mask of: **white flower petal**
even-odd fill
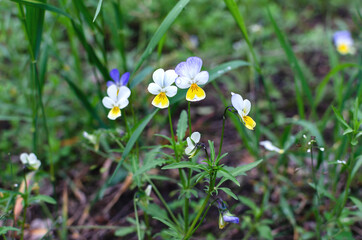
[[[111,86],[107,88],[107,93],[110,98],[116,102],[117,100],[117,95],[118,89],[116,85],[111,85]]]
[[[176,86],[182,89],[186,89],[190,87],[191,85],[191,79],[187,77],[185,77],[181,76],[177,78],[176,81]]]
[[[38,170],[41,164],[42,163],[38,160],[37,160],[31,164],[30,165],[34,170]]]
[[[113,107],[115,108],[112,108],[109,112],[107,117],[112,120],[114,120],[119,117],[121,116],[121,112],[119,108]]]
[[[195,76],[194,81],[195,83],[199,85],[203,85],[207,83],[209,78],[209,73],[207,71],[203,71],[199,73]]]
[[[249,100],[246,99],[242,102],[244,103],[244,107],[243,111],[245,115],[248,115],[249,111],[250,113],[251,104]]]
[[[109,109],[113,108],[114,104],[115,106],[115,101],[109,97],[105,97],[102,99],[102,103],[104,106],[105,107]]]
[[[200,71],[202,66],[202,62],[201,58],[195,57],[189,57],[186,61],[188,71],[188,75],[192,78],[194,78]]]
[[[120,109],[122,109],[126,107],[129,103],[129,100],[126,98],[121,98],[117,103],[117,107],[118,105]]]
[[[196,147],[195,146],[190,137],[187,137],[186,142],[187,140],[188,147],[192,148]]]
[[[165,72],[164,81],[164,86],[161,87],[165,87],[164,88],[169,86],[173,84],[178,76],[174,70],[168,70]]]
[[[185,150],[185,154],[190,155],[191,155],[193,151],[195,148],[196,147],[186,147]]]
[[[123,98],[129,98],[129,97],[131,94],[131,92],[129,88],[125,86],[123,86],[119,88],[118,97],[118,99]]]
[[[35,154],[34,153],[30,153],[29,156],[28,160],[29,158],[29,162],[33,162],[37,160],[37,158]]]
[[[148,87],[148,90],[151,94],[156,95],[160,93],[161,92],[161,88],[158,84],[154,83],[150,83]]]
[[[164,85],[164,76],[165,74],[163,69],[161,68],[159,69],[158,69],[154,72],[152,77],[155,83],[159,85],[162,88]]]
[[[194,142],[196,144],[200,141],[201,135],[199,132],[195,132],[191,134],[191,138]]]
[[[177,87],[175,86],[170,86],[166,88],[165,91],[166,96],[171,97],[175,96],[177,92]]]
[[[242,111],[244,107],[244,102],[242,96],[238,94],[232,93],[231,101],[234,108],[238,111]]]
[[[28,163],[28,159],[29,155],[27,153],[23,153],[20,155],[20,159],[23,164],[27,164]]]

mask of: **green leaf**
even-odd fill
[[[125,236],[132,233],[136,232],[136,227],[132,226],[128,227],[121,227],[117,230],[116,230],[114,234],[116,235],[114,236]]]
[[[333,105],[332,108],[338,121],[347,128],[351,128],[350,127],[347,122],[346,122],[341,114],[341,113],[338,112],[334,107]]]
[[[156,109],[156,110],[147,116],[134,127],[134,130],[130,138],[127,143],[123,153],[121,159],[118,163],[112,175],[111,176],[101,188],[97,195],[96,200],[103,197],[103,194],[105,190],[109,185],[112,181],[115,176],[123,163],[123,162],[133,148],[134,145],[140,136],[146,126],[158,111],[160,109]]]
[[[168,220],[166,219],[161,218],[157,217],[152,217],[155,219],[163,223],[169,227],[171,229],[176,232],[178,232],[178,230],[176,226]]]
[[[223,191],[228,195],[232,197],[236,200],[238,200],[238,198],[229,188],[221,187],[223,188],[218,188]]]
[[[186,5],[191,1],[189,0],[179,0],[175,6],[173,8],[168,14],[154,34],[149,42],[138,63],[137,63],[132,75],[137,71],[145,60],[146,59],[151,55],[153,50],[161,39],[181,12]]]
[[[264,160],[262,159],[260,160],[259,160],[255,162],[250,163],[239,167],[235,168],[234,169],[230,171],[232,175],[232,176],[237,177],[235,176],[245,175],[245,171],[246,172],[254,168],[258,165]]]
[[[343,133],[343,135],[345,135],[353,132],[353,129],[352,129],[348,127]]]
[[[362,163],[362,155],[359,155],[357,158],[357,160],[352,170],[351,174],[350,178],[351,177],[352,180],[360,167],[361,167]]]
[[[305,117],[304,106],[304,102],[301,94],[299,84],[301,87],[302,91],[306,96],[308,100],[313,112],[314,112],[314,99],[305,77],[298,61],[294,53],[290,44],[287,40],[284,34],[278,26],[271,13],[269,7],[267,10],[270,20],[272,23],[274,30],[281,45],[286,55],[291,68],[296,76],[294,79],[295,83],[296,100],[298,105],[298,111],[301,118],[304,119]],[[297,79],[299,82],[298,84]]]
[[[14,227],[8,226],[1,226],[0,229],[0,235],[4,235],[7,234],[8,231],[13,231],[20,232],[20,229]]]
[[[358,199],[354,197],[351,196],[349,197],[357,207],[359,210],[360,211],[362,212],[362,202]]]
[[[70,15],[61,9],[58,8],[54,6],[40,1],[32,0],[9,0],[11,1],[23,4],[25,5],[34,7],[46,10],[63,15],[64,16],[70,18],[68,19],[72,19]]]
[[[326,88],[327,85],[331,78],[335,75],[342,70],[346,68],[357,67],[358,67],[358,65],[353,63],[343,63],[345,64],[340,64],[336,66],[332,69],[329,72],[324,78],[321,82],[316,89],[316,91],[315,104],[318,105],[322,99],[324,95]]]
[[[147,67],[141,70],[134,78],[130,84],[130,89],[133,89],[135,87],[145,79],[154,69],[153,67],[149,66],[147,66]]]
[[[281,195],[279,204],[281,209],[283,213],[287,218],[289,221],[293,226],[293,227],[296,226],[296,221],[293,212],[284,196],[285,195]]]
[[[237,180],[230,172],[223,168],[219,168],[219,172],[225,179],[230,180],[236,184],[238,186],[240,186],[240,184]]]
[[[49,196],[45,195],[36,195],[38,196],[31,197],[29,201],[31,202],[40,201],[45,202],[50,204],[54,204],[55,205],[57,203],[55,199]]]
[[[181,161],[183,162],[173,163],[172,164],[162,167],[163,170],[168,169],[174,169],[185,168],[196,169],[200,169],[207,170],[207,166],[205,165],[191,162]]]
[[[99,0],[98,3],[95,15],[93,21],[94,23],[97,17],[100,12],[102,5],[103,0]]]
[[[149,171],[149,170],[165,163],[165,159],[154,159],[153,161],[149,161],[141,167],[134,173],[134,177],[135,177],[145,172]]]
[[[215,161],[215,153],[214,142],[209,140],[208,140],[210,151],[210,158],[211,156],[210,160],[212,161]]]
[[[334,201],[336,201],[335,197],[327,190],[319,186],[316,187],[314,183],[308,183],[313,189],[317,189],[319,193],[323,195],[328,197],[330,199]]]
[[[177,126],[177,130],[176,130],[178,141],[181,142],[185,136],[186,131],[188,126],[187,122],[188,118],[186,110],[183,110],[180,115],[180,117]]]
[[[253,210],[253,212],[255,212],[259,211],[259,209],[255,203],[253,201],[246,197],[240,196],[239,195],[239,200],[244,204]]]

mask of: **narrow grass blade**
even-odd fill
[[[66,81],[71,89],[75,94],[82,104],[87,110],[92,117],[97,120],[98,124],[102,127],[106,127],[105,123],[102,120],[95,109],[93,107],[88,100],[86,96],[81,89],[80,90],[74,82],[73,84],[73,81],[69,79],[69,77],[63,74],[62,75],[63,79]]]
[[[142,55],[134,70],[132,75],[139,69],[142,64],[151,54],[153,50],[169,28],[183,9],[190,1],[191,0],[181,0],[177,2],[177,3],[173,8],[168,14],[154,34],[145,50]]]
[[[295,124],[299,125],[303,127],[310,132],[311,135],[316,137],[317,142],[319,146],[325,146],[325,143],[321,133],[314,123],[311,122],[306,120],[301,120],[287,119],[286,121],[289,123]]]
[[[86,40],[84,32],[82,26],[81,26],[73,21],[72,20],[72,24],[76,34],[78,38],[82,44],[86,51],[90,62],[96,66],[101,73],[104,79],[108,79],[108,71],[107,69],[102,63],[99,59],[95,52],[93,48]]]
[[[296,75],[295,80],[296,99],[298,104],[298,110],[301,117],[303,120],[305,117],[304,104],[301,93],[304,93],[306,96],[312,109],[312,112],[314,112],[314,100],[312,94],[302,70],[289,42],[286,39],[284,34],[278,26],[271,13],[269,7],[267,10],[270,20],[272,23],[274,30],[281,45],[293,70],[294,74]],[[302,90],[302,92],[299,91],[299,83]],[[298,85],[297,78],[299,82]]]
[[[72,17],[67,13],[61,9],[58,8],[52,5],[45,3],[41,1],[31,0],[9,0],[18,3],[20,3],[29,6],[46,10],[63,15],[64,16],[70,18],[68,19],[72,19]]]
[[[125,39],[124,34],[125,36],[123,14],[122,9],[118,1],[117,3],[113,2],[113,3],[113,7],[115,15],[115,19],[116,25],[115,30],[112,31],[118,34],[117,35],[114,39],[117,47],[119,50],[122,60],[122,64],[124,72],[128,71],[127,64],[127,60],[125,50]]]
[[[345,64],[340,64],[335,67],[332,69],[330,71],[323,79],[321,83],[318,86],[316,90],[315,104],[318,105],[322,99],[324,95],[326,89],[326,85],[329,83],[330,79],[338,73],[346,68],[358,67],[358,65],[353,63],[343,63]]]
[[[88,10],[86,6],[84,5],[84,1],[72,1],[74,5],[78,11],[78,13],[79,21],[82,22],[82,17],[81,19],[79,13],[83,15],[84,19],[87,24],[91,29],[95,29],[96,28],[99,32],[99,33],[103,34],[103,32],[101,28],[100,27],[97,22],[93,22],[93,18],[91,14]]]
[[[95,15],[93,19],[93,21],[94,23],[97,17],[100,12],[102,5],[103,0],[99,0],[98,3]]]

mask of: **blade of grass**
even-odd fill
[[[18,3],[25,4],[23,5],[31,6],[37,8],[44,9],[42,10],[47,10],[52,12],[57,13],[69,18],[70,19],[72,19],[72,17],[67,13],[61,9],[58,8],[54,6],[41,1],[29,0],[9,0]]]
[[[151,54],[153,50],[169,28],[183,9],[190,1],[191,0],[181,0],[177,2],[177,3],[173,8],[168,14],[161,24],[152,37],[145,50],[141,56],[133,71],[132,75],[139,69],[142,64]]]
[[[114,38],[115,41],[121,56],[122,62],[122,64],[124,72],[127,72],[128,69],[127,64],[127,60],[125,50],[125,35],[123,15],[122,9],[119,1],[116,3],[112,2],[114,11],[116,23],[116,28],[113,32],[117,33],[117,37]]]
[[[298,111],[301,118],[305,120],[304,100],[303,102],[302,96],[303,92],[305,94],[308,100],[313,114],[315,111],[315,106],[311,91],[298,61],[294,53],[290,44],[287,40],[284,33],[282,31],[278,26],[272,15],[272,14],[269,8],[267,8],[268,15],[278,39],[285,53],[293,71],[295,75],[295,83],[296,99],[298,106]],[[302,91],[299,90],[299,86],[301,86]],[[298,85],[297,79],[300,83]]]
[[[103,0],[99,0],[98,3],[95,15],[93,19],[93,21],[94,23],[97,17],[100,12],[102,6]]]

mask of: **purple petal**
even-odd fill
[[[129,80],[130,74],[131,73],[127,72],[122,75],[120,80],[121,86],[126,86]]]
[[[186,61],[189,74],[191,78],[194,78],[200,71],[202,66],[202,62],[201,58],[197,57],[189,57]]]
[[[182,62],[178,64],[175,69],[176,74],[178,74],[180,76],[185,77],[189,77],[188,72],[187,66],[186,62]]]
[[[225,222],[235,223],[239,223],[239,218],[234,216],[226,215],[224,215],[223,218]]]
[[[345,30],[346,31],[338,31],[333,34],[333,41],[336,45],[336,42],[343,41],[352,41],[353,43],[353,40],[351,36],[350,32]]]
[[[119,69],[112,69],[110,72],[110,76],[116,84],[118,84],[120,80],[119,78],[120,74],[118,70]]]
[[[107,81],[107,87],[110,87],[111,85],[115,85],[115,82],[113,81]]]

